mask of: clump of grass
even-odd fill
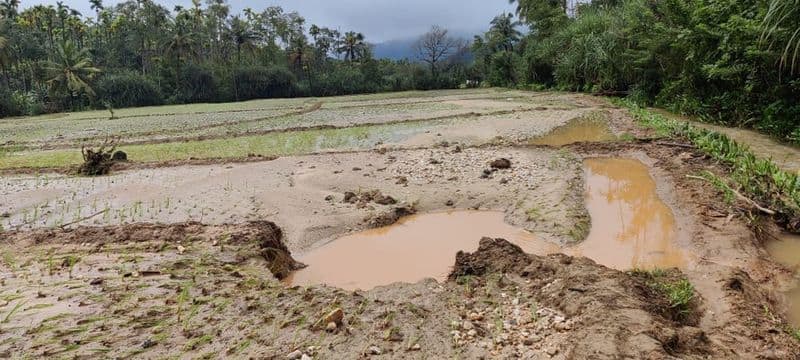
[[[693,310],[692,303],[696,296],[694,286],[686,279],[682,277],[678,277],[666,270],[656,268],[649,270],[635,269],[631,271],[631,274],[644,279],[647,286],[654,290],[666,300],[669,308],[667,312],[674,320],[680,321],[684,321],[689,318]]]
[[[747,146],[738,143],[723,134],[693,126],[687,122],[677,121],[649,111],[628,100],[614,100],[617,104],[629,108],[632,115],[642,124],[653,129],[661,136],[673,136],[687,139],[701,151],[727,167],[730,185],[722,183],[767,208],[776,212],[776,219],[778,223],[794,233],[800,231],[800,175],[784,171],[769,159],[758,158]]]

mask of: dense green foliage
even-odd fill
[[[497,26],[473,43],[477,58],[492,84],[526,86],[535,84],[567,90],[612,94],[625,94],[642,103],[653,104],[689,114],[696,114],[708,120],[732,125],[752,127],[785,139],[800,142],[800,0],[599,0],[569,8],[572,2],[547,0],[511,0],[518,4],[518,14],[531,29],[528,35],[515,42],[513,54],[499,45]],[[512,63],[515,71],[507,70]]]
[[[162,95],[156,84],[148,78],[144,76],[130,72],[128,73],[121,73],[105,76],[98,80],[95,89],[101,102],[116,108],[144,106],[159,105],[162,101]]]
[[[81,14],[60,2],[55,6],[37,5],[20,11],[19,0],[0,0],[0,117],[97,108],[200,102],[217,102],[276,97],[337,95],[374,92],[458,87],[466,82],[468,58],[462,52],[452,51],[433,69],[415,62],[375,60],[365,35],[351,31],[343,32],[313,25],[307,28],[303,17],[274,6],[258,11],[247,8],[240,14],[232,14],[226,0],[194,0],[191,7],[178,6],[170,10],[152,0],[128,0],[106,8],[101,1],[91,1],[94,14]]]

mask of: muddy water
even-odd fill
[[[614,140],[615,137],[609,128],[608,124],[601,120],[586,118],[579,118],[571,121],[566,125],[555,129],[548,134],[530,141],[532,145],[562,146],[582,142],[600,142]]]
[[[656,189],[656,183],[650,174],[648,167],[638,160],[615,158],[596,158],[585,160],[587,205],[592,221],[592,226],[587,239],[578,246],[565,252],[572,255],[588,257],[603,265],[622,270],[637,268],[656,268],[683,267],[689,264],[689,254],[676,243],[678,231],[675,219],[671,209],[659,198]]]
[[[587,181],[586,198],[593,225],[587,239],[579,245],[567,248],[536,239],[535,235],[504,223],[504,213],[488,211],[460,211],[426,214],[408,217],[391,226],[348,235],[299,257],[309,267],[293,274],[286,282],[296,285],[326,284],[347,289],[367,289],[396,282],[415,282],[425,278],[445,279],[453,263],[456,251],[476,251],[481,236],[504,238],[520,246],[528,253],[543,255],[561,252],[575,256],[584,256],[615,269],[684,267],[690,263],[690,255],[676,244],[677,226],[671,210],[658,196],[655,183],[647,166],[637,160],[610,158],[588,159],[585,163]]]
[[[796,275],[800,275],[800,239],[800,235],[782,234],[777,240],[771,241],[766,244],[766,249],[773,259],[785,266],[795,271]],[[785,294],[789,304],[789,314],[788,312],[789,321],[795,326],[800,326],[800,284]]]
[[[294,273],[286,282],[297,285],[325,284],[348,289],[367,289],[396,282],[416,282],[425,278],[445,279],[454,263],[455,255],[460,250],[471,252],[477,250],[480,239],[484,236],[507,239],[520,246],[527,252],[539,254],[558,251],[554,245],[539,241],[530,233],[504,223],[504,212],[478,211],[455,211],[442,213],[434,213],[407,217],[392,226],[366,231],[344,237],[299,257],[299,261],[309,265],[306,269]]]

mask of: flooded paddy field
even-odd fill
[[[0,222],[3,245],[0,269],[0,354],[34,357],[104,357],[361,358],[690,358],[791,358],[800,356],[800,343],[786,330],[797,317],[792,303],[797,239],[763,243],[711,184],[686,177],[706,170],[721,172],[717,165],[691,149],[629,139],[649,136],[626,113],[598,97],[492,89],[250,102],[236,106],[227,104],[118,111],[121,117],[153,119],[135,125],[115,121],[92,136],[81,122],[103,116],[99,112],[33,119],[37,122],[66,121],[31,133],[17,122],[1,124],[28,136],[11,136],[0,158]],[[68,169],[80,159],[80,138],[99,138],[102,134],[118,135],[131,161],[105,177],[72,176]]]

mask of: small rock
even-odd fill
[[[179,246],[178,244],[177,249],[178,254],[182,254],[185,252],[186,248],[180,245]]]
[[[491,167],[495,169],[509,169],[511,166],[511,161],[505,158],[498,158],[500,159],[493,160],[490,164]]]
[[[408,179],[404,176],[398,176],[397,179],[396,184],[399,185],[405,185],[408,183]]]
[[[455,206],[454,205],[454,201],[452,200],[448,200],[445,205],[449,207]]]
[[[467,334],[469,337],[473,337],[473,339],[476,335],[477,337],[477,331],[474,329],[472,329],[468,331]]]
[[[301,356],[301,360],[312,360],[312,357],[308,356],[310,355],[304,354]]]
[[[352,171],[360,171],[363,170],[359,167],[354,167],[353,166]]]
[[[146,349],[154,346],[156,344],[151,339],[147,339],[141,344],[142,348]]]
[[[500,184],[506,184],[510,181],[506,178],[504,178],[500,180]]]
[[[335,198],[334,197],[333,195],[329,195],[325,197],[325,200],[327,201],[331,201]]]
[[[468,321],[464,321],[461,327],[465,330],[470,330],[474,328],[472,322]]]
[[[554,347],[550,347],[545,350],[545,351],[548,355],[553,356],[555,356],[559,352],[558,348]]]
[[[344,193],[344,197],[343,202],[348,203],[355,203],[358,201],[358,197],[357,196],[354,192],[349,192],[349,191]]]
[[[437,159],[433,158],[431,158],[430,160],[429,158],[429,163],[435,165],[441,164],[441,161]]]
[[[101,278],[96,278],[92,280],[91,280],[89,284],[92,285],[101,285],[103,283],[103,279]]]
[[[326,327],[328,324],[333,323],[337,326],[341,325],[344,317],[343,311],[341,308],[337,308],[329,313],[325,316],[319,321],[319,325],[325,324]]]
[[[295,350],[287,355],[287,359],[292,360],[296,360],[301,358],[304,354],[299,350]]]
[[[417,343],[413,345],[410,349],[413,351],[419,351],[421,348],[421,346]]]
[[[379,195],[374,201],[376,203],[382,205],[390,205],[398,203],[395,199],[390,196],[383,195]]]
[[[5,213],[0,214],[0,217],[4,218],[8,218],[12,215],[11,214],[7,212],[3,212]]]
[[[380,355],[382,354],[382,350],[379,347],[375,346],[370,346],[368,350],[371,355]]]
[[[456,145],[453,151],[453,153],[461,153],[462,151],[462,149],[460,145]]]
[[[334,332],[337,328],[337,324],[334,322],[329,322],[326,326],[326,331],[330,332]]]

